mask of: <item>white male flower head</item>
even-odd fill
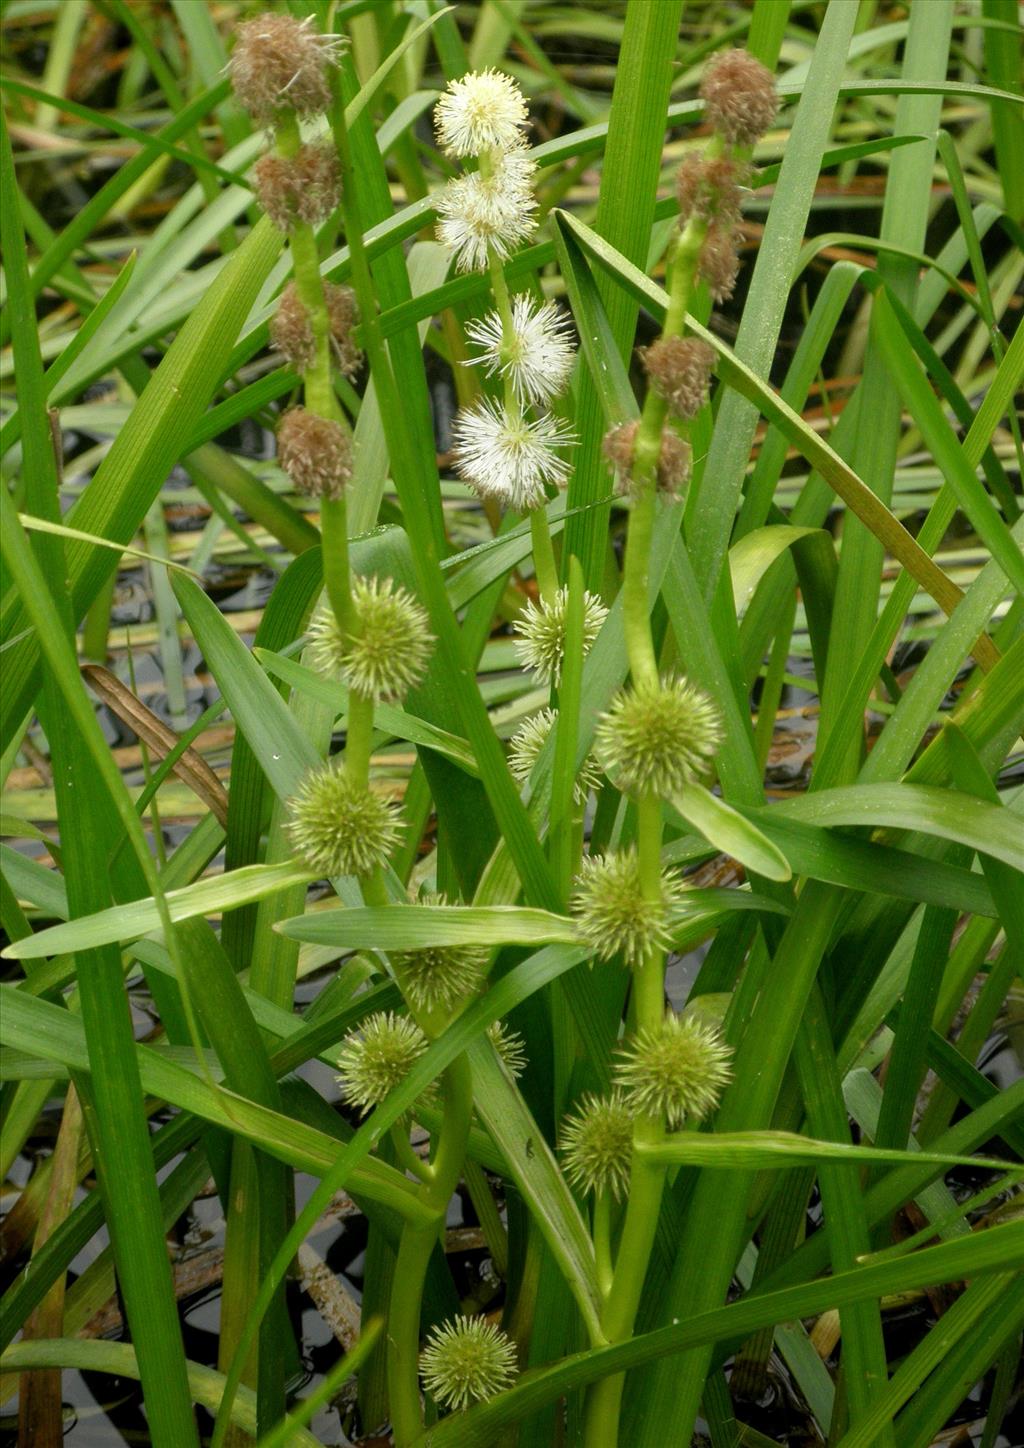
[[[449,156],[459,158],[473,156],[495,149],[505,152],[522,144],[522,131],[528,123],[526,102],[518,86],[509,76],[491,68],[453,80],[435,107],[434,120],[438,142]]]
[[[437,209],[440,220],[436,233],[442,245],[452,253],[459,271],[472,271],[486,269],[490,250],[502,261],[511,253],[512,249],[533,236],[537,223],[535,214],[537,203],[533,191],[536,163],[522,150],[497,155],[489,168],[451,180],[437,198]]]
[[[549,414],[533,419],[514,415],[489,398],[475,406],[462,410],[456,417],[453,429],[455,467],[459,475],[484,499],[492,498],[504,508],[525,511],[545,504],[547,485],[564,486],[569,480],[570,466],[554,449],[575,443],[575,437],[569,425]]]
[[[568,384],[575,358],[575,350],[571,337],[571,322],[554,301],[539,302],[526,293],[519,293],[512,300],[512,336],[506,339],[500,314],[496,311],[470,322],[466,328],[467,339],[483,349],[481,355],[462,364],[467,366],[482,365],[489,377],[496,374],[510,381],[521,404],[545,405],[562,392]]]

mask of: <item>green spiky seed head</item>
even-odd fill
[[[526,720],[510,740],[509,765],[514,778],[522,784],[528,780],[555,723],[557,711],[547,707]],[[584,804],[591,791],[600,783],[600,772],[589,754],[577,772],[574,780],[573,795],[576,804]]]
[[[708,695],[682,678],[669,678],[620,691],[599,721],[595,735],[595,754],[620,789],[638,795],[651,793],[667,799],[704,774],[721,738],[718,710]]]
[[[564,656],[568,590],[560,587],[551,602],[529,600],[519,619],[513,624],[513,631],[520,636],[515,645],[517,655],[522,665],[533,672],[538,682],[558,686],[561,680],[562,661]],[[584,591],[583,652],[585,657],[593,644],[609,612],[594,594]]]
[[[358,1030],[345,1037],[338,1053],[338,1081],[346,1100],[367,1112],[385,1098],[393,1088],[403,1081],[411,1068],[427,1048],[427,1038],[411,1019],[388,1012],[377,1012],[368,1017]]]
[[[527,1059],[525,1051],[525,1043],[521,1035],[497,1020],[487,1028],[487,1036],[505,1068],[515,1081],[521,1076],[527,1065]]]
[[[660,899],[646,899],[642,886],[638,855],[634,848],[612,854],[584,857],[575,884],[571,904],[579,937],[599,958],[607,960],[619,954],[630,968],[639,967],[651,950],[668,948],[671,943],[670,923],[671,913],[681,902],[685,890],[678,877],[667,871],[662,873]]]
[[[310,660],[315,670],[331,677],[340,672],[349,688],[364,698],[376,701],[400,699],[421,681],[433,644],[426,613],[407,591],[388,578],[356,577],[353,582],[353,634],[346,638],[329,603],[321,601],[310,623]]]
[[[391,954],[391,960],[404,993],[416,1009],[430,1011],[437,1009],[449,1011],[458,1003],[475,995],[484,977],[489,954],[486,948],[469,945],[442,945]],[[446,906],[450,903],[445,895],[436,893],[423,896],[417,903],[428,906]]]
[[[403,828],[398,805],[349,778],[343,765],[328,764],[308,773],[291,803],[287,829],[294,848],[310,869],[326,877],[367,875],[384,862],[401,837]]]
[[[604,1098],[590,1093],[581,1099],[574,1114],[566,1118],[561,1132],[561,1147],[567,1178],[582,1193],[610,1192],[616,1200],[621,1199],[628,1190],[633,1143],[633,1118],[620,1092],[616,1090]]]
[[[489,1398],[509,1386],[517,1373],[517,1356],[514,1344],[499,1328],[481,1318],[458,1316],[431,1330],[420,1360],[421,1372],[426,1389],[434,1400],[442,1406],[460,1410],[473,1402]]]
[[[710,1114],[717,1106],[723,1090],[731,1078],[731,1051],[715,1028],[696,1016],[667,1014],[660,1028],[642,1030],[622,1047],[621,1058],[614,1070],[614,1077],[627,1106],[636,1113],[663,1119],[669,1127],[677,1128],[687,1119],[699,1120]]]

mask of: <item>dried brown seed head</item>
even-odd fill
[[[352,475],[352,452],[351,439],[340,423],[319,416],[301,407],[295,407],[284,414],[277,428],[278,459],[297,492],[306,495],[338,499]]]
[[[311,15],[300,21],[286,14],[265,14],[240,25],[236,44],[229,66],[233,86],[239,102],[262,124],[270,124],[280,110],[291,109],[303,117],[325,112],[330,104],[331,95],[327,72],[339,44],[338,37],[319,35]]]
[[[744,50],[732,50],[719,53],[706,67],[699,92],[705,103],[705,117],[728,142],[741,146],[750,146],[767,131],[776,115],[778,102],[773,75],[761,63]]]
[[[286,158],[271,152],[260,158],[253,171],[257,198],[279,230],[289,231],[298,221],[316,225],[327,216],[340,201],[340,173],[337,155],[330,143],[311,143],[302,145],[294,157]]]
[[[700,253],[699,274],[705,280],[714,301],[721,302],[731,297],[735,288],[739,269],[739,258],[736,246],[736,234],[713,224],[709,229]]]
[[[741,194],[739,184],[740,170],[732,160],[724,157],[708,157],[696,151],[685,156],[676,173],[676,188],[680,211],[680,219],[683,224],[692,217],[707,221],[718,221],[721,225],[730,227],[736,225],[740,218]]]
[[[674,499],[678,498],[690,476],[692,453],[689,443],[667,425],[662,431],[660,453],[657,466],[656,479],[658,490]],[[607,433],[602,443],[602,451],[616,472],[616,491],[620,496],[637,497],[638,487],[633,472],[634,451],[639,422],[633,421],[618,426]]]
[[[677,415],[685,419],[693,418],[707,399],[709,378],[717,356],[711,346],[698,338],[683,338],[674,336],[659,339],[649,347],[639,352],[652,386]]]
[[[277,311],[270,324],[270,344],[284,356],[288,363],[298,372],[306,372],[315,361],[315,340],[308,313],[294,283],[290,282],[282,292]],[[337,367],[347,376],[354,376],[360,366],[362,354],[350,335],[357,313],[354,294],[349,288],[325,281],[324,291],[330,326],[330,334]]]

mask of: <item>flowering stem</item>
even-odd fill
[[[289,240],[296,290],[306,312],[315,342],[314,361],[303,375],[306,406],[318,415],[348,426],[333,390],[331,375],[331,334],[315,234],[310,223],[295,219],[289,229]],[[276,132],[277,152],[285,159],[294,160],[302,144],[298,121],[294,111],[281,112]]]
[[[624,628],[633,686],[658,684],[659,674],[650,623],[649,578],[660,454],[668,404],[653,387],[648,389],[635,439],[632,463],[634,502],[630,517],[623,577]],[[643,1148],[659,1143],[665,1135],[662,1119],[643,1115],[635,1121],[628,1205],[612,1282],[604,1302],[601,1325],[608,1343],[624,1342],[632,1333],[657,1227],[666,1169],[645,1157]],[[681,336],[708,223],[693,217],[681,233],[672,256],[669,297],[662,337]],[[637,800],[639,861],[642,891],[646,899],[661,899],[662,801],[648,792]],[[588,1394],[585,1415],[585,1448],[611,1448],[618,1442],[618,1424],[624,1378],[621,1374],[601,1380]],[[664,1014],[664,953],[657,949],[650,951],[634,974],[634,1013],[636,1030],[658,1030]]]
[[[656,681],[658,674],[650,627],[649,590],[649,565],[655,512],[656,474],[661,448],[661,437],[668,405],[653,387],[648,389],[635,441],[633,459],[633,480],[637,495],[631,513],[624,568],[623,587],[624,623],[631,670],[635,683]],[[681,336],[702,248],[707,232],[707,222],[692,217],[677,241],[672,258],[669,298],[661,337]]]
[[[472,1078],[468,1060],[464,1054],[451,1063],[443,1075],[444,1110],[437,1153],[432,1168],[432,1175],[419,1190],[420,1202],[433,1212],[435,1218],[428,1226],[404,1225],[397,1258],[388,1319],[388,1389],[395,1448],[407,1448],[421,1433],[423,1428],[418,1381],[418,1364],[423,1287],[429,1260],[445,1222],[448,1204],[462,1171],[472,1114]]]
[[[314,361],[303,374],[304,402],[309,411],[349,429],[349,424],[337,400],[332,383],[331,330],[315,234],[309,222],[295,220],[289,230],[289,240],[296,291],[305,311],[314,340]],[[352,609],[347,531],[347,511],[344,497],[336,499],[323,497],[320,513],[324,578],[328,598],[343,636],[347,636],[351,629]],[[276,133],[277,152],[285,159],[294,159],[302,144],[297,116],[291,110],[280,113]]]
[[[545,508],[541,506],[529,510],[535,573],[541,598],[545,603],[553,604],[558,588],[558,572]],[[506,361],[515,355],[516,339],[509,290],[500,259],[494,249],[488,246],[488,267],[498,313],[502,324],[502,352]],[[517,421],[522,417],[522,410],[511,376],[507,374],[504,379],[504,407],[509,417]]]

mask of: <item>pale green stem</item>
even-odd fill
[[[419,1157],[412,1147],[408,1135],[408,1117],[404,1117],[390,1127],[389,1134],[396,1151],[399,1163],[403,1169],[413,1174],[419,1181],[424,1182],[432,1180],[434,1173],[431,1164]]]
[[[434,1221],[426,1227],[405,1225],[397,1258],[388,1321],[388,1384],[395,1448],[407,1448],[423,1431],[418,1380],[418,1367],[422,1292],[430,1256],[444,1227],[448,1203],[460,1177],[472,1118],[472,1077],[467,1057],[459,1056],[443,1075],[444,1111],[437,1154],[432,1169],[432,1177],[420,1188],[420,1201],[434,1211]]]
[[[596,1196],[593,1213],[593,1235],[598,1285],[603,1304],[607,1302],[613,1284],[614,1270],[612,1262],[611,1235],[611,1193],[607,1191],[599,1191]]]
[[[352,780],[366,786],[369,781],[369,772],[372,744],[374,707],[373,700],[362,696],[350,689],[348,696],[345,760],[347,773]]]

